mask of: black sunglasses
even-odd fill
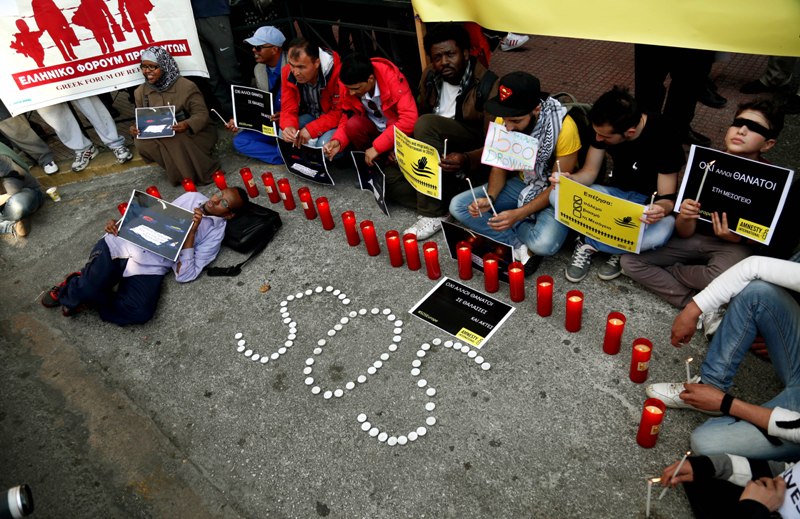
[[[268,49],[277,47],[277,46],[269,44],[261,44],[263,45],[253,46],[253,47],[256,51],[260,52],[263,49]]]

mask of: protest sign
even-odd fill
[[[676,204],[676,211],[684,199],[699,201],[701,206],[700,219],[711,223],[711,213],[726,213],[729,230],[763,244],[769,244],[781,213],[793,179],[793,170],[751,160],[708,148],[692,146]]]
[[[483,256],[489,253],[493,254],[498,262],[498,276],[501,281],[508,283],[508,266],[515,260],[512,258],[513,250],[511,246],[494,240],[486,236],[456,224],[444,221],[442,225],[447,247],[452,258],[457,259],[456,247],[458,243],[463,241],[470,244],[472,252],[472,265],[478,270],[483,271]]]
[[[138,190],[134,190],[128,203],[127,209],[118,225],[118,236],[122,239],[172,261],[176,261],[192,225],[193,212],[177,206]]]
[[[255,131],[267,136],[275,137],[278,133],[272,119],[273,113],[272,95],[270,92],[240,85],[231,85],[231,92],[234,123],[237,128],[246,130]]]
[[[462,284],[445,277],[408,312],[474,347],[481,348],[514,311],[513,307]]]
[[[528,170],[534,169],[538,150],[538,139],[529,135],[514,131],[508,131],[504,125],[492,122],[488,128],[481,160],[483,164],[511,171]]]
[[[400,170],[414,189],[423,194],[441,200],[441,171],[439,165],[439,154],[435,148],[425,143],[407,136],[401,131],[395,127],[395,153]]]
[[[557,220],[583,235],[597,240],[605,244],[630,252],[639,253],[642,236],[646,226],[641,220],[645,206],[603,193],[561,176],[557,189],[555,212]]]
[[[360,189],[371,191],[378,206],[386,216],[390,216],[385,197],[385,174],[377,163],[373,161],[373,166],[368,166],[365,161],[365,152],[359,151],[352,151],[351,154],[356,170]]]
[[[182,75],[209,77],[197,35],[190,0],[153,1],[85,2],[61,0],[24,2],[12,0],[1,2],[15,4],[16,9],[2,9],[0,15],[0,59],[6,73],[0,76],[0,97],[12,115],[74,99],[141,84],[144,80],[140,68],[140,51],[155,45],[161,46],[175,58]]]
[[[335,184],[327,169],[327,162],[321,147],[313,147],[306,145],[299,147],[294,147],[292,143],[286,141],[281,138],[277,138],[278,147],[287,169],[300,176],[308,180],[322,184],[331,185]]]
[[[175,106],[161,106],[157,107],[135,108],[136,127],[139,132],[138,139],[148,139],[170,137],[174,137],[175,132],[172,126],[176,124],[175,113]]]

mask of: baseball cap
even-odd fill
[[[517,117],[529,114],[540,104],[542,95],[539,80],[529,73],[518,71],[505,75],[500,79],[498,87],[498,95],[488,100],[485,105],[486,110],[495,116],[510,117]]]
[[[253,36],[243,41],[253,46],[265,45],[266,44],[281,47],[286,39],[282,32],[276,28],[271,26],[262,26],[256,30]]]

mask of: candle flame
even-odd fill
[[[613,325],[618,326],[624,324],[624,323],[621,319],[615,318],[613,318],[608,320],[608,322]]]
[[[582,297],[578,296],[572,296],[567,299],[571,302],[580,302],[582,301]]]
[[[709,168],[715,164],[715,160],[713,160],[707,164]]]
[[[645,344],[636,344],[634,347],[635,350],[642,352],[649,352],[651,349],[651,347]]]
[[[651,483],[657,483],[661,481],[661,478],[659,477],[653,477],[648,479],[648,481]]]
[[[656,406],[646,406],[645,409],[649,412],[655,414],[663,414],[663,410]]]
[[[552,283],[548,282],[543,282],[539,283],[539,286],[544,287],[548,287],[552,285]]]
[[[686,364],[688,364],[692,362],[693,361],[693,357],[689,357],[686,361]]]

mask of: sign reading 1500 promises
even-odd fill
[[[736,156],[704,147],[692,146],[686,170],[676,204],[677,209],[684,199],[699,201],[701,206],[701,219],[710,222],[712,213],[726,213],[729,227],[731,231],[760,243],[769,244],[781,213],[795,172],[791,170]]]

